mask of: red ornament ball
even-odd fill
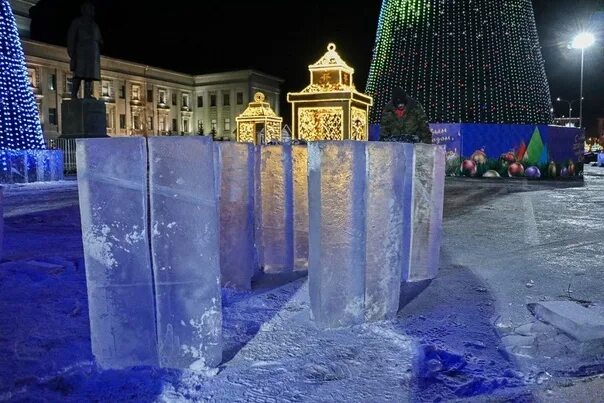
[[[508,167],[508,175],[512,177],[516,177],[521,176],[524,174],[524,168],[522,164],[514,162]]]
[[[477,169],[476,162],[470,159],[466,160],[464,160],[461,166],[461,170],[464,175],[469,176],[475,176],[477,172]]]
[[[511,163],[515,162],[515,156],[513,152],[512,151],[506,152],[508,153],[503,154],[501,158],[505,161],[509,163]]]

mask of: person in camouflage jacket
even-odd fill
[[[402,88],[397,87],[393,89],[392,101],[386,105],[382,115],[380,130],[380,141],[393,141],[413,143],[432,143],[432,135],[428,125],[428,120],[421,104],[412,98],[407,96],[405,92]]]

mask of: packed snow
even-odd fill
[[[181,372],[141,367],[118,370],[101,370],[92,358],[86,284],[76,183],[72,180],[51,184],[22,185],[5,187],[5,227],[4,252],[0,270],[0,401],[226,401],[230,402],[311,401],[410,401],[510,399],[517,401],[558,400],[595,390],[601,383],[597,375],[604,372],[601,340],[583,342],[532,315],[526,304],[544,301],[570,301],[602,315],[604,270],[601,240],[604,235],[604,214],[599,207],[604,200],[604,170],[588,167],[584,187],[566,187],[523,182],[499,184],[459,179],[446,180],[444,233],[439,276],[433,281],[403,285],[400,311],[394,320],[335,330],[319,330],[310,319],[307,277],[303,271],[257,276],[250,291],[222,290],[223,328],[223,362],[216,370],[208,369],[202,361]]]

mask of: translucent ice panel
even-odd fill
[[[364,208],[365,166],[365,143],[353,141],[340,141],[338,142],[316,142],[308,144],[309,170],[309,287],[312,316],[318,325],[325,328],[348,326],[361,323],[364,316],[365,278],[365,212]]]
[[[150,167],[149,182],[151,217],[151,245],[155,285],[159,360],[161,367],[180,368],[216,367],[222,361],[221,307],[219,253],[219,218],[214,173],[213,143],[207,136],[185,137],[152,137],[148,138]]]
[[[260,198],[257,212],[260,216],[260,223],[261,229],[258,240],[261,251],[261,263],[266,272],[292,270],[294,266],[293,237],[293,205],[292,162],[291,147],[286,145],[272,145],[260,147],[260,161],[259,174]]]
[[[254,210],[255,182],[254,163],[255,157],[254,146],[246,143],[224,142],[216,142],[214,145],[217,162],[219,186],[220,234],[220,266],[223,286],[245,289],[251,289],[251,280],[255,270],[254,231]]]
[[[157,351],[153,289],[148,233],[147,153],[144,137],[131,138],[91,139],[77,141],[77,156],[78,182],[84,253],[86,266],[92,351],[98,363],[104,368],[119,368],[142,365],[157,365],[158,360]]]

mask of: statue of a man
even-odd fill
[[[93,81],[98,81],[101,79],[100,74],[100,46],[102,42],[101,34],[98,26],[94,20],[94,6],[87,2],[82,5],[81,10],[82,16],[75,19],[71,25],[68,34],[68,41],[67,45],[68,53],[71,59],[70,68],[73,74],[72,99],[77,99],[82,80],[85,82],[84,89],[84,98],[92,98],[92,89]]]

